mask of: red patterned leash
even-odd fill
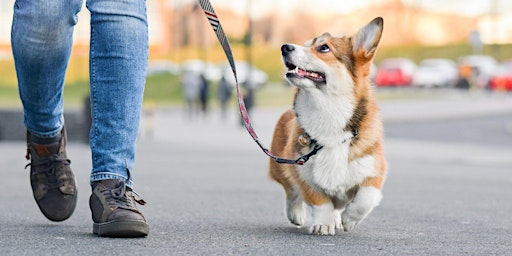
[[[267,155],[279,163],[288,164],[294,164],[303,165],[309,158],[317,153],[322,147],[322,146],[313,142],[313,149],[308,153],[294,160],[292,159],[287,159],[275,156],[263,144],[259,139],[251,124],[238,81],[235,63],[229,42],[223,30],[219,20],[209,0],[199,0],[199,3],[203,10],[219,41],[223,49],[231,67],[235,79],[237,91],[239,109],[246,129],[253,139],[263,151]]]

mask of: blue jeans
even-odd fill
[[[90,62],[89,61],[92,122],[90,134],[90,143],[92,155],[91,182],[106,179],[130,179],[126,185],[132,186],[133,182],[126,168],[132,170],[135,157],[135,146],[138,132],[148,58],[148,33],[145,0],[87,0],[86,5],[91,14]],[[63,91],[65,74],[72,47],[72,35],[74,26],[78,21],[77,15],[82,5],[82,0],[16,0],[11,34],[12,46],[18,80],[20,97],[24,108],[24,120],[27,130],[36,136],[45,137],[56,137],[63,127]]]

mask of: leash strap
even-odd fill
[[[294,160],[282,158],[274,155],[261,142],[251,124],[243,98],[238,80],[235,63],[229,42],[223,30],[219,20],[209,0],[199,0],[199,3],[203,10],[219,41],[229,62],[231,68],[235,79],[237,91],[238,104],[245,128],[265,154],[273,159],[278,163],[303,165],[309,158],[317,153],[322,147],[321,145],[315,143],[312,150],[308,153]]]

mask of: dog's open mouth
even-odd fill
[[[325,83],[326,79],[325,78],[325,74],[317,72],[302,69],[288,62],[284,63],[288,69],[286,76],[293,76],[310,79],[311,80],[318,83]]]

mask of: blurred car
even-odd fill
[[[244,61],[236,61],[235,63],[237,74],[239,84],[248,88],[255,89],[259,88],[266,83],[268,79],[268,75],[263,71],[252,65],[250,65]],[[236,87],[234,76],[230,66],[228,64],[224,70],[222,74],[230,86]]]
[[[155,60],[157,61],[153,61],[149,62],[148,69],[148,76],[155,75],[165,74],[178,75],[180,72],[180,66],[177,64],[171,61],[161,60]]]
[[[490,82],[490,89],[500,91],[512,91],[512,60],[507,60],[509,61],[502,62],[497,69],[496,73],[491,77]]]
[[[377,86],[409,86],[412,82],[413,75],[417,66],[410,59],[404,58],[390,58],[388,59],[384,59],[378,67],[377,72],[375,78],[375,82]]]
[[[427,88],[438,87],[451,87],[455,85],[457,81],[458,77],[458,71],[456,63],[452,60],[440,58],[433,58],[431,59],[426,59],[421,62],[420,63],[413,76],[413,80],[412,82],[413,86],[423,87]]]
[[[459,58],[458,62],[459,66],[459,70],[461,70],[465,67],[470,67],[471,69],[470,79],[472,79],[472,82],[476,88],[480,88],[481,89],[486,88],[489,84],[491,78],[496,71],[498,66],[498,62],[491,56],[485,55],[469,55]]]
[[[181,70],[182,74],[185,73],[191,73],[200,74],[204,76],[207,80],[212,81],[219,81],[222,75],[221,70],[217,65],[210,63],[197,59],[191,59],[183,62],[181,66],[182,66]]]

